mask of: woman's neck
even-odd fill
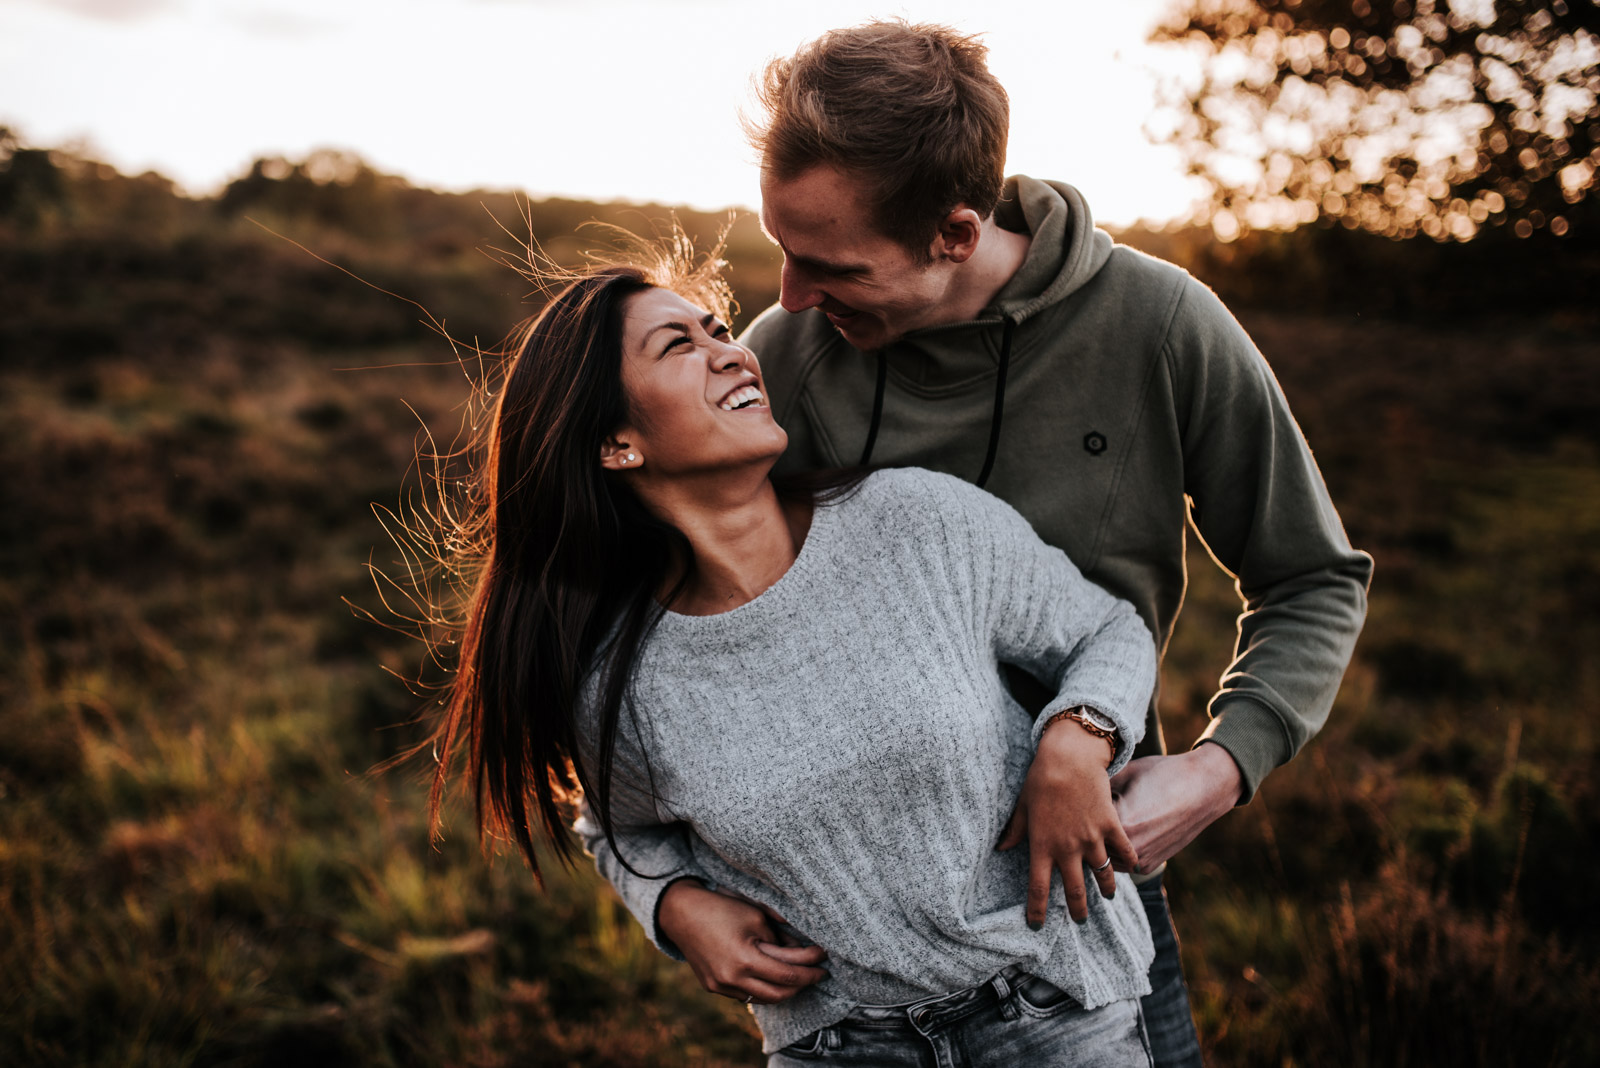
[[[793,564],[809,529],[813,509],[809,501],[781,501],[769,479],[763,477],[758,484],[683,487],[672,493],[663,487],[648,495],[647,505],[685,534],[694,552],[695,572],[671,610],[688,615],[712,615],[729,611],[754,599],[778,581]],[[681,567],[675,567],[660,592],[664,596],[682,575]]]

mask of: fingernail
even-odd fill
[[[1077,919],[1074,922],[1081,926],[1087,924],[1087,916],[1083,917],[1085,918]]]
[[[1030,918],[1027,922],[1029,928],[1034,931],[1038,931],[1042,929],[1043,925],[1042,921],[1037,921]]]
[[[1105,900],[1110,901],[1115,898],[1115,890],[1104,895],[1103,895]]]

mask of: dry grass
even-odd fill
[[[421,650],[354,617],[340,598],[376,608],[363,565],[392,554],[367,505],[393,503],[416,446],[414,404],[431,426],[449,428],[465,392],[459,368],[401,367],[440,359],[441,346],[321,274],[231,233],[146,248],[126,266],[83,235],[37,240],[0,283],[29,295],[7,325],[0,394],[0,734],[0,1063],[52,1065],[448,1064],[729,1065],[755,1062],[757,1043],[743,1007],[701,994],[686,970],[659,955],[590,871],[560,874],[541,895],[517,863],[483,861],[460,809],[442,847],[428,847],[422,788],[409,776],[364,774],[410,739],[419,702],[379,669],[416,670]],[[1379,558],[1369,629],[1328,727],[1308,751],[1180,858],[1169,878],[1205,1043],[1214,1063],[1230,1065],[1589,1064],[1600,1057],[1586,1014],[1596,1001],[1600,928],[1587,902],[1600,830],[1595,794],[1600,631],[1600,441],[1562,413],[1594,401],[1598,350],[1592,339],[1522,329],[1498,335],[1264,316],[1249,319],[1303,418],[1355,540]],[[1167,664],[1164,691],[1173,742],[1192,738],[1233,634],[1231,589],[1198,557],[1193,592]],[[390,289],[443,292],[472,283],[453,252],[440,265],[388,263]]]

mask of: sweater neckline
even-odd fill
[[[801,595],[796,592],[806,585],[807,576],[819,566],[815,561],[824,554],[834,535],[834,510],[838,502],[815,504],[808,531],[790,567],[773,584],[750,600],[730,610],[709,615],[689,615],[664,608],[657,627],[693,630],[705,633],[759,618],[763,613],[782,609],[784,604]]]

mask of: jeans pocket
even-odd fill
[[[1036,1018],[1046,1018],[1080,1007],[1079,1002],[1069,994],[1043,979],[1035,976],[1026,975],[1018,978],[1015,985],[1016,1000],[1020,1010]]]
[[[804,1037],[777,1051],[774,1057],[779,1057],[797,1060],[820,1060],[826,1048],[826,1027]]]

